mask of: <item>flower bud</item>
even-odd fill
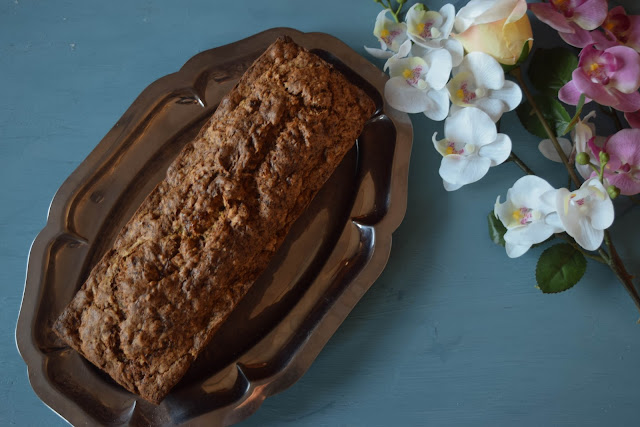
[[[616,197],[620,195],[620,189],[613,185],[609,185],[607,188],[607,192],[609,195],[611,199],[615,199]]]
[[[494,57],[500,63],[504,65],[515,65],[520,57],[526,42],[531,50],[533,37],[530,21],[526,14],[527,6],[524,0],[513,1],[509,0],[497,0],[492,9],[504,10],[503,16],[499,17],[495,16],[496,21],[479,20],[483,23],[474,23],[463,29],[461,33],[452,36],[460,41],[467,52],[473,52],[478,51],[486,53]],[[472,16],[476,13],[462,13],[465,8],[477,9],[482,2],[478,0],[473,0],[460,10],[459,14]],[[507,5],[514,7],[508,11]],[[456,29],[461,31],[457,22]]]
[[[605,165],[609,162],[610,158],[609,154],[603,151],[601,151],[599,155],[599,157],[601,164]]]
[[[575,160],[577,164],[582,165],[588,165],[590,162],[590,156],[585,152],[581,152],[577,154]]]

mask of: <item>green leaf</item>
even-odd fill
[[[580,119],[580,115],[581,115],[585,100],[585,94],[581,94],[578,104],[576,107],[576,112],[570,122],[564,130],[563,134],[566,134],[570,132],[576,125]]]
[[[571,118],[565,108],[555,99],[549,96],[543,95],[535,95],[534,101],[542,113],[543,116],[551,128],[558,137],[564,135],[567,128],[571,120]],[[542,124],[537,117],[533,108],[529,101],[524,101],[516,110],[518,117],[525,128],[531,133],[543,139],[549,138]]]
[[[559,89],[572,79],[572,72],[578,67],[578,58],[571,50],[560,47],[550,49],[537,49],[532,58],[529,68],[528,75],[534,87],[542,93],[553,97],[557,97]]]
[[[586,270],[586,260],[583,254],[571,245],[567,243],[561,243],[553,246],[544,251],[540,257],[536,269],[536,278],[539,289],[544,293],[556,293],[564,291],[574,286],[583,276]]]
[[[518,67],[526,60],[529,55],[532,42],[530,43],[532,39],[525,41],[522,48],[521,53],[516,63],[512,65],[508,65],[500,63],[505,73],[505,74],[514,69]]]
[[[504,236],[507,230],[500,220],[496,217],[493,211],[488,214],[488,228],[490,237],[493,242],[504,247],[505,243]]]

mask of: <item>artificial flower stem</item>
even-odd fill
[[[507,160],[508,161],[510,161],[514,163],[522,169],[526,174],[531,175],[535,175],[535,173],[512,151]]]
[[[575,241],[575,240],[565,233],[556,233],[555,236],[561,238],[567,242],[586,257],[603,264],[608,265],[607,260],[600,255],[595,255],[585,250],[579,245]]]
[[[614,246],[609,233],[607,229],[604,232],[604,241],[609,253],[609,257],[608,264],[625,288],[634,302],[638,310],[640,311],[640,295],[637,290],[632,281],[633,277],[627,271]],[[604,252],[602,249],[599,250]]]
[[[572,180],[578,189],[581,184],[575,172],[571,166],[567,157],[560,145],[555,134],[550,127],[543,115],[529,90],[527,85],[523,78],[521,68],[517,67],[509,72],[516,77],[526,97],[550,139],[559,156],[566,168]]]

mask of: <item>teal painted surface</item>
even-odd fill
[[[512,164],[493,169],[481,182],[447,195],[437,175],[439,160],[430,142],[433,132],[442,132],[442,124],[413,116],[415,134],[407,216],[395,237],[389,266],[327,345],[307,374],[292,388],[270,399],[243,425],[525,425],[637,425],[637,391],[640,384],[640,329],[633,304],[607,269],[590,262],[587,279],[567,293],[546,297],[533,287],[537,249],[514,261],[486,238],[486,216],[498,194],[503,194],[522,173]],[[0,425],[66,425],[30,390],[25,365],[16,350],[14,336],[29,246],[45,222],[48,205],[56,190],[99,141],[142,90],[155,79],[177,70],[192,55],[278,25],[333,34],[363,54],[363,45],[376,46],[370,30],[378,10],[371,0],[328,2],[339,9],[328,9],[319,2],[283,1],[119,1],[107,2],[2,0],[0,8],[0,302]],[[536,170],[545,171],[553,167],[538,155],[536,140],[522,131],[514,114],[507,115],[501,129],[515,141],[515,150]],[[624,227],[637,229],[640,209],[619,212],[617,235],[621,252],[636,274],[640,274],[638,244],[625,236]],[[565,186],[566,178],[558,169],[550,177],[554,186]],[[546,35],[541,43],[555,43],[557,39]],[[637,3],[625,2],[639,14]]]

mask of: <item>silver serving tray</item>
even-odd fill
[[[382,98],[386,75],[339,40],[324,33],[303,33],[289,28],[275,28],[231,44],[205,51],[190,59],[178,72],[159,79],[147,87],[105,137],[62,185],[51,203],[46,226],[35,239],[30,250],[25,288],[16,333],[17,346],[27,365],[31,385],[42,401],[73,425],[230,425],[254,414],[265,398],[289,387],[302,376],[340,324],[380,274],[388,260],[392,232],[399,226],[406,209],[408,171],[413,131],[408,116],[388,108]],[[281,250],[184,377],[159,406],[151,404],[126,391],[54,336],[52,324],[142,201],[160,180],[174,157],[197,132],[250,64],[280,35],[289,35],[294,41],[324,57],[375,99],[379,109],[368,123],[358,141],[289,234]]]

